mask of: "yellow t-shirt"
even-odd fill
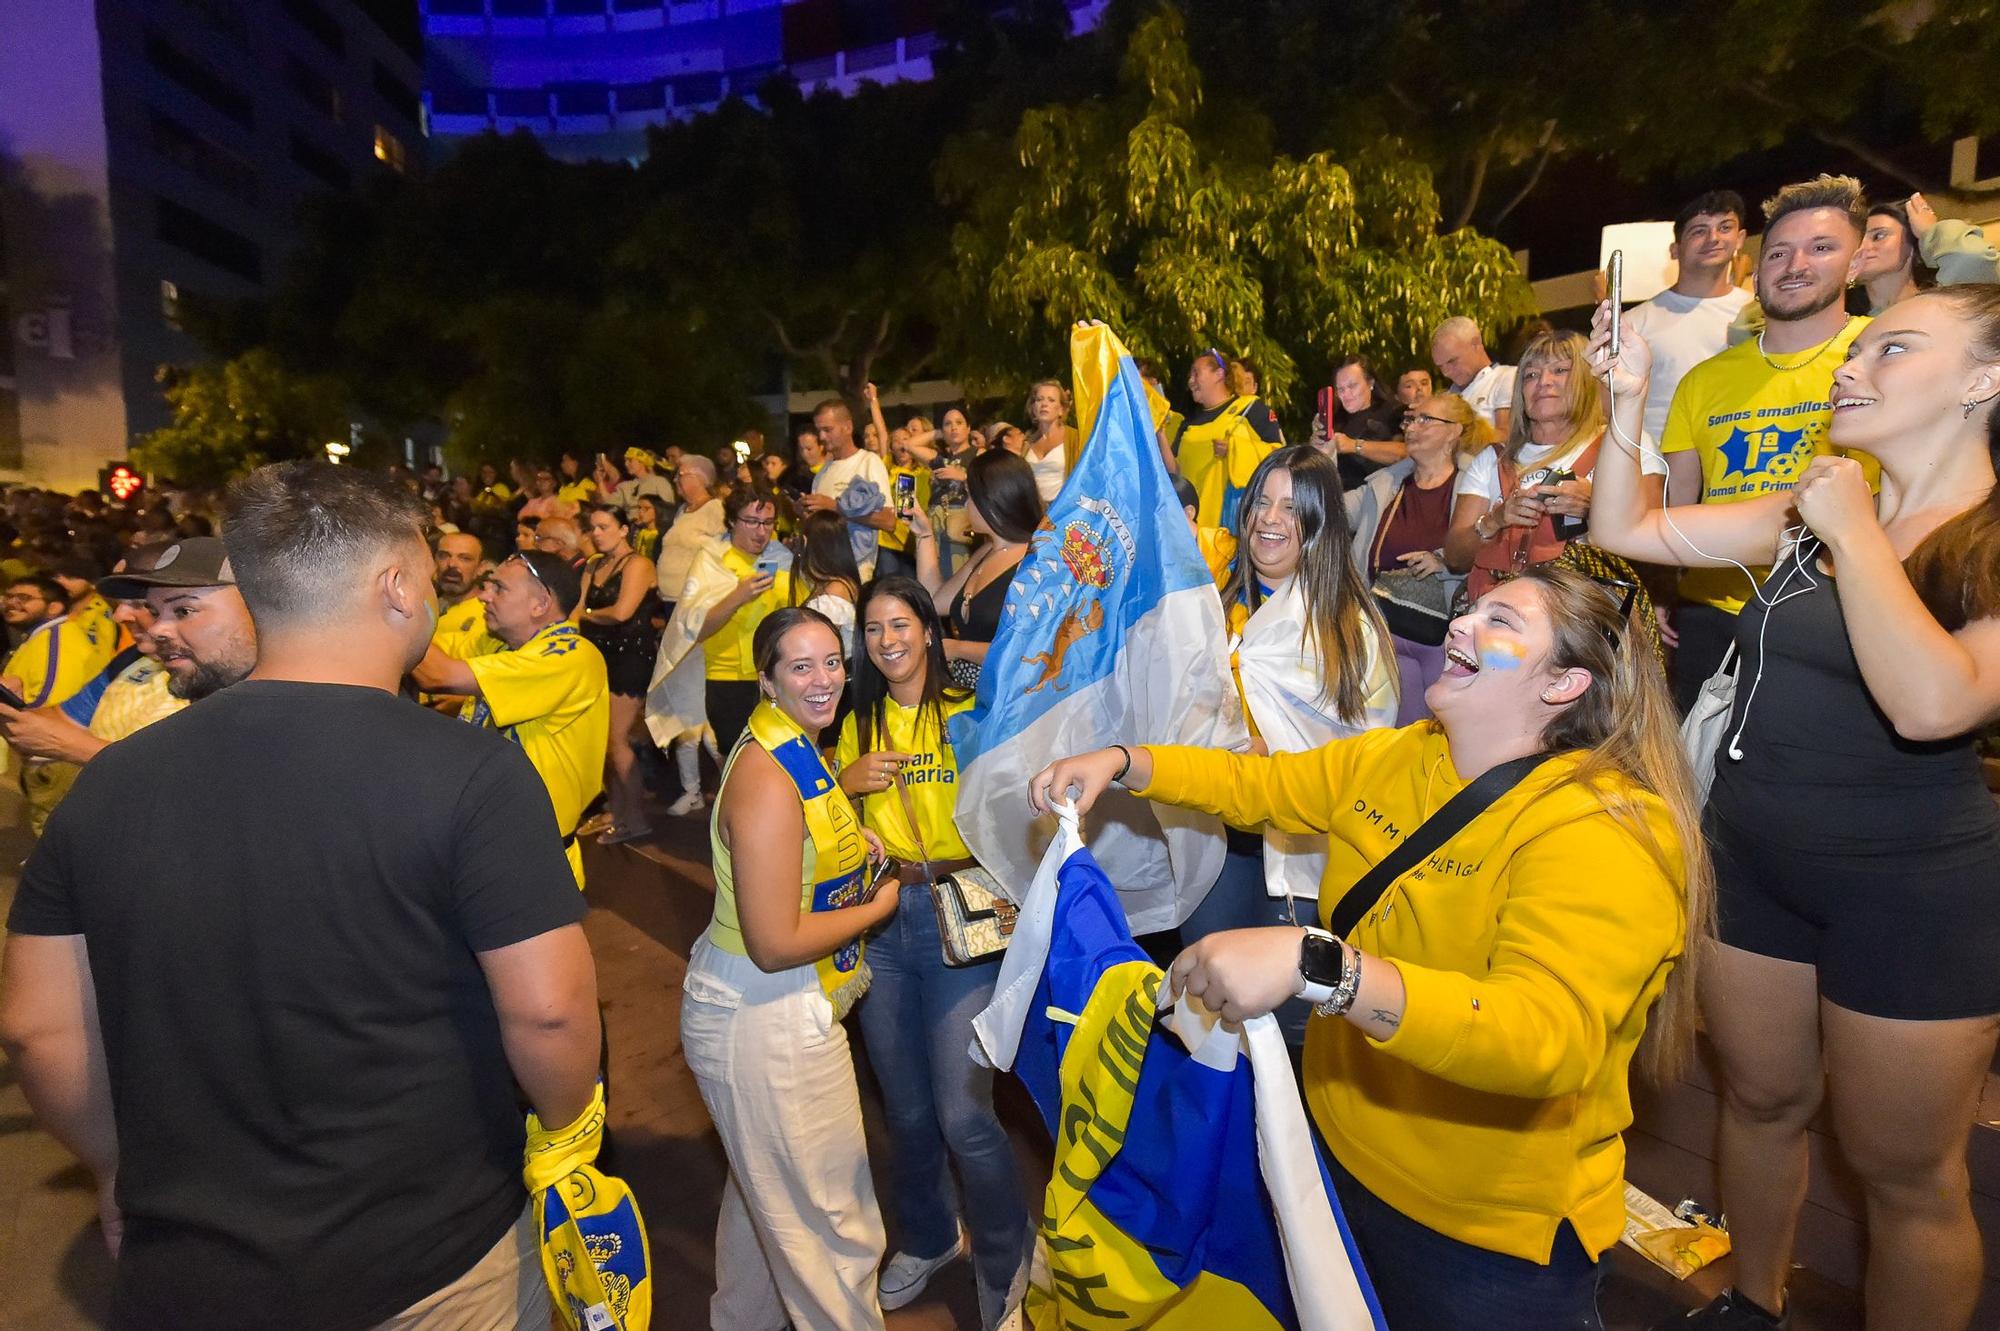
[[[934,726],[920,724],[921,708],[906,707],[890,698],[884,701],[884,736],[876,736],[873,748],[913,755],[901,773],[929,858],[934,862],[972,857],[955,823],[957,767],[952,751]],[[888,854],[912,864],[923,858],[898,794],[893,786],[888,791],[871,793],[861,798],[862,824],[878,834]],[[836,750],[837,766],[843,769],[860,757],[856,718],[851,714],[844,719]],[[946,700],[942,708],[945,719],[971,709],[975,700],[969,696],[956,701]]]
[[[186,707],[187,701],[174,696],[169,690],[170,677],[163,666],[151,657],[141,657],[108,684],[87,728],[93,736],[115,742]]]
[[[127,640],[123,629],[112,616],[112,605],[101,595],[92,590],[69,610],[69,619],[82,627],[94,659],[95,672],[102,672],[118,654]]]
[[[915,501],[918,507],[928,511],[931,499],[931,480],[928,468],[908,468],[892,466],[888,468],[890,478],[890,493],[886,500],[892,508],[897,506],[895,489],[898,478],[908,476],[913,478],[915,489]],[[909,549],[910,529],[907,523],[899,520],[893,530],[879,533],[879,546],[884,549],[903,551]]]
[[[461,657],[472,671],[480,693],[468,701],[461,714],[467,721],[496,729],[521,746],[549,792],[559,828],[572,834],[588,805],[603,790],[603,772],[610,725],[609,694],[604,660],[597,648],[582,637],[573,621],[547,626],[518,649]],[[449,654],[475,650],[477,645],[464,635],[438,645]],[[573,840],[566,849],[579,886],[584,882],[580,852]]]
[[[777,569],[771,586],[760,596],[738,608],[729,621],[703,643],[706,679],[722,681],[750,681],[756,678],[752,648],[756,628],[769,614],[792,603],[792,582],[790,569]],[[725,569],[739,580],[755,573],[757,561],[744,553],[732,543],[724,549],[721,561]]]
[[[581,507],[596,502],[598,487],[593,478],[582,477],[576,480],[559,486],[557,496],[561,501]]]
[[[96,679],[110,659],[91,638],[89,627],[66,615],[39,626],[9,657],[1,672],[21,680],[21,697],[30,709],[61,705]]]
[[[1365,1187],[1412,1219],[1465,1243],[1544,1264],[1565,1218],[1592,1254],[1615,1244],[1624,1226],[1622,1133],[1632,1122],[1629,1064],[1686,936],[1680,847],[1662,800],[1611,775],[1606,788],[1631,802],[1671,872],[1593,791],[1564,779],[1581,755],[1551,758],[1389,890],[1348,936],[1357,947],[1399,970],[1407,999],[1402,1021],[1390,1040],[1376,1041],[1342,1018],[1315,1018],[1308,1022],[1304,1060],[1305,1099],[1333,1154]],[[1219,815],[1228,825],[1325,834],[1328,858],[1319,901],[1322,922],[1345,891],[1462,788],[1441,729],[1428,721],[1260,759],[1213,750],[1150,747],[1154,778],[1140,796]]]
[[[1732,347],[1690,369],[1674,393],[1660,445],[1665,454],[1695,450],[1701,461],[1705,504],[1733,503],[1791,489],[1815,456],[1838,452],[1827,443],[1832,377],[1851,343],[1870,320],[1858,315],[1816,351],[1764,356],[1754,339]],[[1737,613],[1753,589],[1742,570],[1725,567],[1685,570],[1679,582],[1681,598]],[[1857,453],[1873,484],[1879,469],[1871,457]],[[1759,583],[1770,573],[1767,566],[1754,569]],[[1792,368],[1775,370],[1771,362]]]
[[[441,609],[433,636],[434,640],[440,642],[447,637],[469,633],[484,634],[485,630],[484,603],[476,596],[469,595],[455,605]]]

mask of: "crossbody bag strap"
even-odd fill
[[[913,806],[899,769],[891,778],[897,790],[902,807],[916,843],[927,881],[935,882],[936,878]]]
[[[1468,784],[1409,834],[1336,902],[1330,914],[1327,928],[1336,938],[1344,938],[1397,880],[1423,861],[1550,757],[1540,752],[1500,764]]]

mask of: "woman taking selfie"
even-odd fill
[[[993,1071],[971,1060],[972,1018],[990,1002],[1001,954],[960,968],[944,964],[933,878],[966,870],[974,862],[954,823],[958,771],[945,722],[972,706],[972,695],[949,684],[941,624],[928,594],[914,580],[893,577],[872,583],[860,609],[865,651],[856,657],[852,712],[842,725],[838,751],[841,787],[860,802],[862,824],[876,833],[886,853],[903,865],[901,905],[869,943],[872,988],[859,1010],[868,1057],[880,1083],[893,1147],[891,1185],[900,1235],[880,1282],[881,1306],[892,1310],[914,1301],[937,1270],[964,1254],[970,1242],[983,1328],[991,1331],[1009,1311],[1008,1293],[1027,1256],[1030,1229],[1010,1142],[993,1109]],[[954,1163],[964,1191],[962,1208],[955,1198],[950,1169]]]
[[[1633,559],[1687,566],[1775,566],[1738,618],[1735,698],[1714,763],[1705,827],[1717,868],[1721,947],[1704,980],[1703,1014],[1723,1070],[1717,1163],[1736,1259],[1736,1287],[1688,1320],[1690,1328],[1778,1326],[1808,1168],[1808,1125],[1825,1099],[1843,1154],[1863,1182],[1869,1250],[1863,1298],[1869,1327],[1966,1328],[1981,1290],[1981,1246],[1970,1203],[1967,1139],[2000,1033],[2000,815],[1982,782],[1975,740],[2000,713],[2000,287],[1957,285],[1896,303],[1856,337],[1833,380],[1829,444],[1880,460],[1879,497],[1851,457],[1815,457],[1791,491],[1730,504],[1651,509],[1628,448],[1607,449],[1599,464],[1592,539]],[[1628,331],[1609,373],[1623,439],[1635,438],[1651,351]],[[1608,344],[1608,315],[1600,311],[1594,355]]]
[[[1152,800],[1326,840],[1319,918],[1333,933],[1278,926],[1213,934],[1185,950],[1171,968],[1171,989],[1234,1021],[1269,1012],[1296,995],[1314,1002],[1302,1069],[1307,1108],[1330,1150],[1334,1183],[1390,1328],[1597,1329],[1597,1261],[1624,1228],[1622,1131],[1630,1124],[1629,1069],[1668,1074],[1692,1047],[1694,962],[1709,926],[1710,884],[1693,785],[1661,672],[1623,598],[1569,569],[1535,569],[1495,589],[1450,627],[1449,664],[1428,698],[1436,721],[1339,740],[1308,752],[1255,756],[1181,747],[1114,747],[1059,761],[1032,778],[1029,802],[1039,811],[1069,793],[1085,809],[1114,781]],[[1470,821],[1431,822],[1447,804]]]
[[[875,1281],[886,1241],[868,1167],[858,1091],[842,1018],[869,984],[861,936],[896,914],[900,886],[892,876],[870,898],[871,856],[880,852],[820,757],[820,733],[831,723],[846,679],[834,627],[812,610],[788,606],[760,622],[752,646],[760,699],[725,769],[710,832],[716,894],[713,918],[689,956],[681,1018],[682,1046],[730,1163],[716,1234],[716,1288],[709,1321],[715,1327],[807,1327],[843,1331],[881,1331]]]
[[[647,837],[651,832],[644,801],[644,785],[632,736],[639,724],[658,646],[658,633],[652,623],[657,594],[653,561],[637,555],[630,543],[632,526],[622,512],[603,505],[588,512],[588,540],[595,553],[583,576],[583,595],[575,614],[583,636],[599,648],[606,661],[611,710],[608,797],[613,823],[600,839],[605,844],[618,844]]]
[[[1009,585],[1045,512],[1029,463],[1005,449],[992,449],[976,458],[968,469],[968,500],[966,511],[970,529],[982,544],[949,579],[941,574],[937,552],[937,535],[927,515],[913,509],[907,516],[916,555],[917,579],[949,615],[946,655],[953,668],[953,679],[963,687],[974,688],[991,641],[997,632]]]

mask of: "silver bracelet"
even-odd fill
[[[1352,963],[1345,968],[1341,981],[1326,1000],[1316,1006],[1315,1011],[1322,1016],[1336,1017],[1344,1015],[1353,1005],[1357,996],[1361,980],[1362,952],[1357,948],[1344,944]]]

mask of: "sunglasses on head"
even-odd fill
[[[1204,354],[1213,360],[1219,372],[1226,374],[1228,365],[1227,358],[1217,349],[1211,346]]]
[[[533,561],[526,558],[524,552],[517,552],[502,561],[503,564],[517,562],[521,564],[550,597],[554,600],[554,593],[537,569]]]

